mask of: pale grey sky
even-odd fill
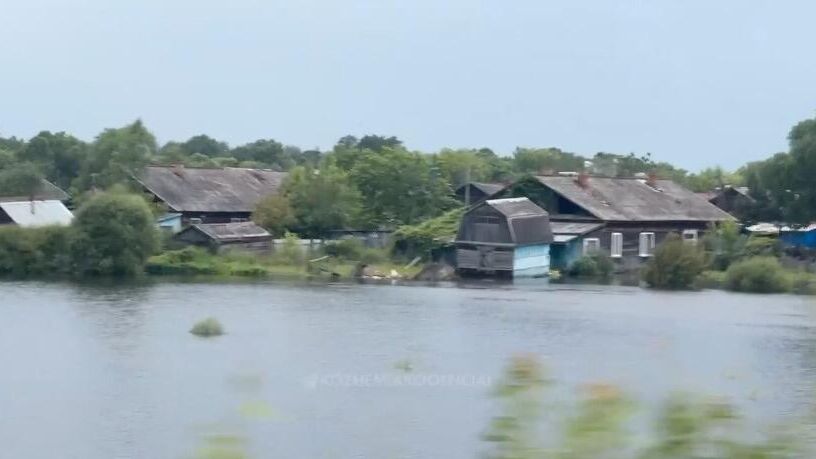
[[[204,133],[235,144],[268,137],[299,146],[329,148],[341,135],[374,133],[399,136],[409,147],[429,151],[445,147],[488,147],[507,155],[517,146],[555,146],[591,156],[597,151],[651,153],[657,158],[691,169],[718,164],[731,168],[785,149],[787,132],[795,122],[816,115],[815,1],[728,0],[684,1],[390,0],[0,0],[0,134],[29,137],[42,130],[64,130],[89,140],[105,127],[116,127],[140,117],[162,142]]]

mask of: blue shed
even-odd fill
[[[534,277],[545,276],[549,273],[550,263],[550,245],[553,239],[547,212],[526,198],[487,200],[471,208],[463,215],[456,241],[456,263],[458,272],[465,274],[488,274],[511,277]]]
[[[172,234],[179,233],[182,229],[182,213],[167,213],[156,220],[156,224],[158,228],[162,230],[167,231]]]
[[[553,242],[551,248],[551,268],[566,272],[572,264],[584,255],[584,239],[604,227],[604,223],[588,221],[589,222],[580,222],[571,221],[567,222],[551,222],[551,226],[553,234]]]
[[[785,245],[805,248],[816,249],[816,222],[807,227],[799,229],[782,229],[779,234],[780,239]]]

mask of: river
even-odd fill
[[[248,438],[248,447],[260,457],[474,458],[488,447],[479,438],[496,409],[489,389],[514,353],[538,354],[567,397],[582,384],[600,381],[618,384],[647,405],[678,389],[729,397],[750,415],[762,417],[792,417],[811,402],[816,376],[816,304],[810,297],[745,295],[713,291],[668,294],[628,287],[548,285],[540,282],[481,286],[397,286],[342,284],[222,283],[171,283],[97,287],[64,283],[0,282],[0,458],[188,458],[208,433],[223,433]],[[219,319],[228,333],[205,340],[187,333],[194,322],[210,315]]]

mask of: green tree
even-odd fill
[[[253,142],[239,146],[231,150],[230,154],[240,162],[251,161],[259,163],[280,170],[287,170],[295,165],[294,159],[288,156],[284,150],[284,146],[279,142],[272,139],[260,139]]]
[[[78,210],[73,224],[76,238],[72,251],[77,273],[83,275],[135,275],[142,272],[147,259],[158,247],[158,235],[151,209],[141,196],[115,192],[99,193],[93,197]]]
[[[478,150],[463,150],[443,149],[436,156],[436,161],[441,172],[448,181],[455,188],[468,182],[485,182],[492,180],[492,169],[489,157],[484,154],[480,154]]]
[[[155,137],[146,129],[140,119],[122,128],[104,130],[96,139],[91,148],[88,160],[85,163],[77,184],[80,190],[86,190],[94,188],[106,188],[118,183],[124,183],[129,181],[133,175],[138,174],[157,152],[157,145]]]
[[[364,198],[364,208],[367,220],[374,225],[388,225],[411,224],[438,215],[454,206],[450,184],[432,165],[430,158],[423,154],[409,152],[403,149],[386,149],[381,152],[365,151],[351,172],[351,179]]]
[[[280,195],[270,195],[259,202],[252,215],[253,221],[267,230],[276,237],[284,235],[288,228],[295,224],[294,212],[287,197]]]
[[[319,169],[299,166],[291,170],[284,186],[284,193],[293,209],[296,222],[294,225],[298,233],[307,237],[321,237],[329,230],[346,228],[358,224],[361,207],[361,196],[345,172],[336,167],[329,165],[325,165]]]
[[[38,167],[34,163],[27,162],[10,166],[0,171],[0,196],[9,196],[26,197],[32,201],[36,194],[42,187],[42,183],[43,177]]]
[[[523,173],[530,173],[535,174],[547,172],[572,171],[580,171],[584,169],[585,158],[572,153],[564,152],[556,148],[537,149],[535,148],[520,148],[516,149],[513,155],[514,164],[516,171]]]
[[[677,234],[670,234],[656,250],[653,256],[649,261],[644,272],[644,279],[651,288],[672,290],[687,289],[692,287],[695,281],[705,267],[705,260],[702,252],[697,248],[686,243]]]
[[[34,137],[19,151],[18,156],[20,160],[33,162],[38,166],[48,180],[63,188],[68,188],[79,175],[83,164],[86,160],[89,148],[85,142],[63,132],[53,133],[46,131],[42,131]]]

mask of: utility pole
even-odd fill
[[[466,170],[465,183],[465,201],[466,207],[470,207],[470,191],[471,173],[471,169],[469,164]]]

